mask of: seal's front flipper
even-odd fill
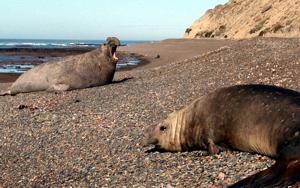
[[[65,84],[55,84],[57,85],[52,85],[46,90],[49,92],[62,92],[67,91],[72,89],[69,85]]]
[[[232,185],[228,187],[231,188],[236,188],[245,187],[249,188],[264,187],[285,187],[292,184],[296,183],[300,178],[300,157],[296,158],[292,160],[287,160],[286,156],[284,157],[279,157],[276,161],[274,165],[267,169],[263,171],[257,173]]]

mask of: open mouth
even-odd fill
[[[117,60],[118,58],[116,55],[117,46],[113,46],[111,50],[111,51],[113,58]]]

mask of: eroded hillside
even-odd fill
[[[190,27],[185,30],[184,38],[248,38],[257,36],[276,37],[300,37],[300,0],[229,0],[229,2],[223,5],[218,5],[213,9],[207,10],[205,14],[194,22]]]

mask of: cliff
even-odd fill
[[[272,37],[300,37],[300,0],[229,0],[229,2],[223,5],[218,5],[213,9],[207,10],[205,14],[197,20],[185,31],[184,38],[231,38],[235,39],[244,38],[248,38],[257,36]]]

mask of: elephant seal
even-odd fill
[[[237,150],[266,155],[276,160],[275,164],[269,168],[253,175],[236,183],[229,187],[267,187],[278,186],[283,187],[294,183],[300,180],[300,93],[292,90],[274,86],[273,85],[241,85],[228,87],[219,89],[195,101],[186,107],[178,111],[172,113],[163,121],[157,125],[154,125],[147,128],[141,140],[142,146],[155,145],[153,150],[176,151],[207,150],[209,155],[213,155],[225,150]]]
[[[116,68],[116,64],[118,60],[116,53],[117,46],[120,46],[120,42],[118,38],[114,37],[108,37],[106,42],[93,51],[78,55],[65,57],[60,59],[41,64],[29,70],[20,76],[7,91],[0,93],[0,95],[14,95],[21,93],[40,91],[59,92],[76,89],[86,88],[95,86],[99,86],[110,83],[112,81]]]

